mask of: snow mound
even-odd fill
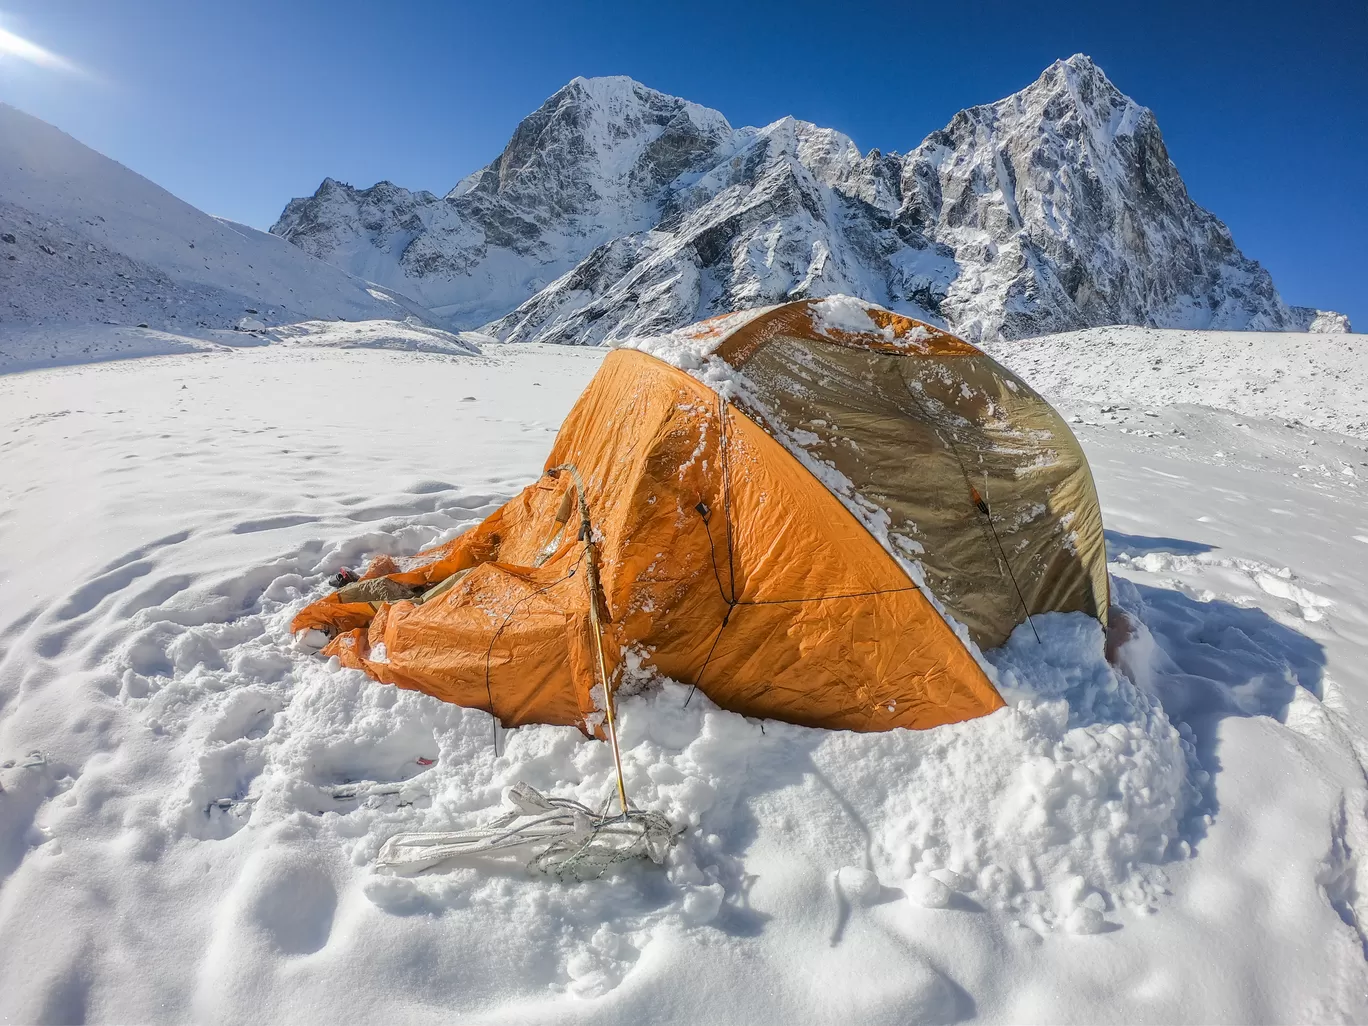
[[[653,335],[634,335],[612,343],[613,348],[635,349],[644,352],[713,384],[732,372],[719,360],[709,358],[728,334],[760,316],[773,310],[775,306],[764,306],[717,316],[700,323]],[[711,378],[695,373],[706,367],[710,370]]]
[[[1320,334],[1335,334],[1352,333],[1352,328],[1348,316],[1337,312],[1297,306],[1291,308],[1292,314],[1300,323],[1303,331]]]

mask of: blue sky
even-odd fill
[[[703,0],[694,3],[360,2],[354,0],[0,0],[0,26],[66,60],[34,63],[0,53],[0,98],[43,118],[210,212],[267,228],[290,197],[311,193],[328,174],[363,187],[380,179],[441,192],[498,154],[520,118],[575,75],[622,74],[720,110],[735,124],[763,124],[789,114],[845,131],[864,149],[909,150],[963,107],[999,98],[1031,82],[1050,61],[1078,52],[1091,54],[1121,89],[1155,111],[1167,144],[1195,199],[1226,221],[1244,252],[1265,264],[1288,302],[1339,309],[1368,331],[1368,4],[1361,0],[1283,4],[1157,0],[1147,3],[750,3]]]

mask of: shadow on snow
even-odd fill
[[[1202,789],[1202,807],[1193,810],[1188,840],[1194,847],[1207,831],[1202,815],[1219,813],[1215,782],[1221,767],[1218,736],[1220,721],[1229,716],[1268,716],[1283,723],[1298,686],[1321,698],[1326,655],[1320,643],[1270,617],[1264,610],[1220,600],[1201,601],[1177,589],[1150,586],[1112,577],[1113,601],[1146,629],[1122,650],[1122,659],[1137,683],[1159,700],[1173,725],[1190,729],[1199,764],[1210,777]]]
[[[1153,553],[1161,553],[1181,555],[1194,555],[1212,550],[1214,546],[1208,544],[1164,537],[1153,537],[1128,534],[1111,530],[1104,530],[1107,560],[1112,563],[1122,555],[1138,557]]]

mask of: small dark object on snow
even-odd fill
[[[17,241],[15,236],[11,233],[5,233],[0,236],[0,241],[9,244],[15,244]]]
[[[137,327],[142,328],[148,328],[149,324],[145,322],[140,322],[142,323],[137,324]]]
[[[344,568],[327,580],[329,585],[334,588],[341,588],[348,584],[359,582],[359,578],[351,569]]]

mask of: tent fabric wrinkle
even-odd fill
[[[1087,462],[1063,419],[1028,386],[975,347],[933,327],[845,296],[725,316],[611,352],[564,422],[540,477],[470,532],[412,557],[379,556],[354,583],[305,607],[292,629],[319,628],[333,635],[324,653],[379,680],[492,713],[507,726],[536,722],[567,724],[602,738],[606,706],[589,603],[597,601],[609,681],[620,680],[628,653],[663,675],[694,685],[720,706],[743,714],[835,729],[925,728],[985,715],[1004,705],[973,650],[1001,644],[1029,614],[1077,610],[1106,622],[1107,584],[1100,514]],[[555,472],[569,464],[579,469],[592,524],[600,594],[590,597],[570,475]]]

